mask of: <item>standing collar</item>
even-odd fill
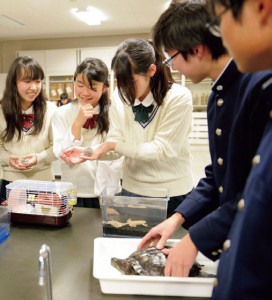
[[[264,90],[268,88],[269,87],[271,87],[272,83],[272,77],[270,78],[265,82],[263,83],[262,88]]]
[[[233,61],[234,60],[230,59],[224,68],[219,75],[216,80],[215,80],[213,85],[216,85],[217,83],[225,72],[226,70]]]
[[[235,63],[233,60],[234,59],[231,59],[214,83],[212,86],[212,90],[213,92],[217,92],[226,90],[227,87],[233,84],[233,83],[236,79],[241,73],[239,72]]]

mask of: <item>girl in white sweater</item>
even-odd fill
[[[6,185],[15,180],[21,179],[44,180],[54,181],[52,162],[55,158],[52,147],[53,142],[51,125],[52,115],[56,109],[55,105],[47,101],[42,86],[42,81],[44,78],[44,73],[38,62],[32,58],[27,56],[23,56],[15,59],[10,68],[6,80],[6,85],[3,96],[1,100],[0,113],[0,161],[2,169],[1,192],[1,197],[0,202],[5,202],[6,196]]]
[[[167,68],[163,63],[162,58],[154,49],[150,42],[142,39],[129,39],[121,43],[112,61],[112,68],[115,73],[118,88],[115,92],[110,112],[110,130],[107,136],[107,140],[99,146],[95,148],[91,157],[86,157],[81,154],[81,158],[88,159],[97,159],[106,158],[109,151],[125,156],[123,170],[122,195],[128,195],[159,196],[153,194],[155,188],[164,188],[168,190],[170,198],[168,205],[168,214],[169,216],[185,197],[193,189],[193,181],[188,138],[191,129],[192,113],[192,99],[190,91],[186,88],[174,83]],[[83,152],[79,147],[68,153],[75,156]]]
[[[108,113],[109,109],[108,86],[108,69],[105,63],[99,59],[95,58],[87,58],[77,66],[74,76],[76,98],[73,102],[58,108],[53,119],[54,145],[54,152],[56,156],[60,157],[62,161],[61,168],[61,180],[72,182],[77,186],[77,206],[82,207],[99,208],[99,202],[98,195],[101,191],[95,190],[95,186],[98,190],[101,186],[110,184],[106,179],[112,175],[112,170],[110,165],[116,165],[120,168],[119,162],[102,162],[94,161],[76,160],[68,156],[63,153],[66,149],[75,146],[90,147],[101,143],[104,141],[109,128],[109,117]],[[119,176],[115,176],[116,180],[115,184],[119,184]],[[106,175],[104,170],[108,171]]]

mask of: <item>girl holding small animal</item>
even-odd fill
[[[46,97],[42,88],[42,82],[44,78],[44,73],[41,67],[37,61],[31,57],[26,56],[22,56],[15,59],[11,66],[7,75],[4,93],[0,103],[0,163],[2,168],[1,195],[0,203],[6,204],[6,185],[15,180],[22,179],[45,180],[52,181],[54,178],[52,162],[55,158],[52,146],[53,142],[51,124],[52,117],[55,110],[56,106],[47,101]]]
[[[109,184],[109,177],[116,181],[117,186],[119,183],[119,177],[120,161],[108,162],[86,161],[77,157],[71,157],[65,154],[65,150],[75,146],[90,147],[101,143],[104,141],[109,128],[109,114],[108,81],[108,69],[105,63],[101,60],[97,58],[86,58],[77,67],[74,75],[76,99],[73,102],[58,108],[53,119],[54,143],[54,152],[62,161],[61,167],[62,181],[69,181],[74,183],[77,188],[77,206],[86,207],[99,208],[99,201],[98,196],[101,192],[100,187]],[[86,151],[86,155],[91,154]]]
[[[121,43],[112,61],[112,68],[117,79],[118,90],[115,91],[111,108],[111,119],[110,130],[107,136],[107,140],[99,146],[94,148],[91,157],[81,156],[82,158],[91,160],[105,159],[113,152],[124,156],[122,190],[121,194],[128,196],[138,195],[147,196],[166,196],[161,188],[167,189],[170,197],[168,204],[168,214],[169,216],[193,188],[193,181],[188,137],[191,129],[192,113],[192,97],[190,91],[186,88],[173,82],[169,70],[163,62],[163,57],[155,51],[151,43],[142,39],[129,39]],[[77,156],[85,149],[76,148],[67,151],[67,155]]]

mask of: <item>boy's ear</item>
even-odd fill
[[[202,57],[205,52],[205,46],[203,45],[198,45],[194,47],[193,48],[193,55],[195,55],[199,57]]]
[[[148,73],[148,75],[151,77],[153,77],[156,72],[156,65],[152,64],[149,66]]]
[[[272,1],[270,0],[258,0],[258,11],[262,24],[266,24],[271,17],[272,19]]]

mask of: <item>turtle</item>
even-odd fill
[[[160,250],[155,247],[148,247],[148,248],[140,250],[134,252],[125,259],[120,259],[115,257],[111,258],[111,262],[112,266],[119,270],[122,274],[129,275],[152,276],[164,276],[164,269],[166,262],[166,255]],[[190,270],[189,277],[211,277],[206,275],[206,273],[200,271],[202,266],[199,263],[195,262]]]

